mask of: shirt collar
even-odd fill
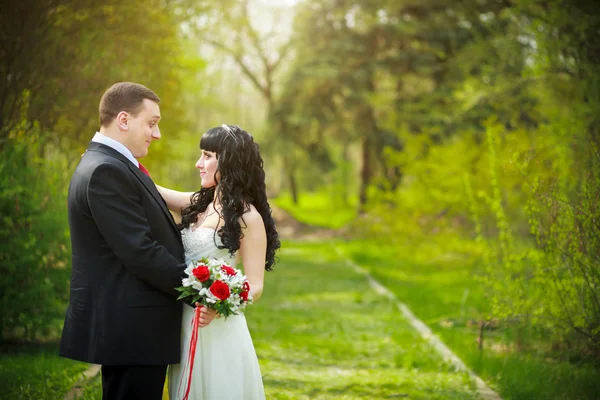
[[[139,168],[139,163],[137,159],[136,159],[128,148],[119,142],[98,132],[97,131],[92,139],[92,142],[100,143],[110,147],[117,151],[123,155],[137,167]]]

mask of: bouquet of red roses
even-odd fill
[[[182,286],[175,289],[181,293],[178,299],[191,297],[192,303],[199,303],[204,306],[215,309],[226,318],[231,315],[239,314],[253,301],[249,291],[250,287],[248,281],[241,271],[218,259],[203,258],[197,261],[192,261],[184,271],[188,278],[182,278]],[[193,322],[192,320],[193,329],[188,351],[187,364],[185,368],[189,368],[188,380],[184,400],[188,399],[191,383],[196,348],[198,337],[200,307],[196,307]]]
[[[218,313],[225,317],[236,314],[242,311],[252,302],[252,298],[249,292],[250,287],[248,282],[241,270],[232,267],[221,260],[215,259],[203,258],[199,260],[191,262],[185,272],[188,278],[183,278],[181,287],[176,288],[181,294],[178,299],[190,297],[193,303],[197,302],[207,307],[216,309]]]

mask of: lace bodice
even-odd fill
[[[234,267],[236,264],[237,252],[235,257],[231,256],[228,249],[220,249],[216,246],[222,244],[221,240],[214,229],[200,227],[193,231],[192,231],[190,227],[182,229],[181,233],[185,252],[186,264],[193,260],[197,260],[203,257],[213,257],[229,263]]]

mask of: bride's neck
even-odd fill
[[[213,200],[209,205],[209,207],[213,206],[213,209],[220,209],[222,208],[219,200],[218,192],[216,189],[214,195]]]
[[[215,200],[212,201],[212,202],[208,204],[206,209],[205,209],[204,213],[213,213],[218,210],[220,211],[221,209],[221,205]]]

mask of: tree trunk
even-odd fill
[[[479,351],[482,351],[483,349],[484,333],[485,325],[486,325],[485,321],[481,320],[479,322],[479,333],[477,341]]]
[[[371,141],[369,137],[374,133],[368,133],[363,137],[362,144],[362,152],[361,159],[362,163],[361,170],[361,179],[359,193],[359,213],[362,214],[366,211],[366,204],[368,199],[367,192],[369,186],[373,175],[371,159]]]
[[[378,150],[377,145],[379,133],[374,112],[371,106],[367,104],[362,109],[360,113],[359,122],[361,122],[363,135],[362,140],[362,161],[361,180],[359,194],[359,214],[364,214],[366,211],[366,206],[368,199],[367,191],[370,184],[375,173],[374,168],[375,166],[372,158],[374,154],[378,157]],[[374,76],[374,71],[372,67],[368,69],[369,78],[366,83],[366,93],[375,93]]]
[[[349,190],[352,178],[350,168],[348,167],[350,158],[349,149],[350,145],[350,141],[345,141],[343,147],[343,152],[342,183],[342,201],[344,206],[347,207],[350,205],[350,200],[349,200],[351,192]]]
[[[290,190],[292,197],[293,204],[296,205],[298,204],[298,196],[297,185],[294,172],[294,167],[289,167],[291,168],[287,168],[288,176],[288,182],[290,189]]]

